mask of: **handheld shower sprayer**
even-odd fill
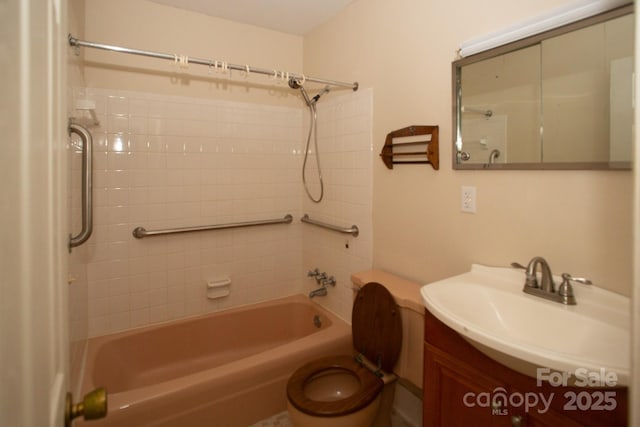
[[[315,103],[319,100],[322,95],[329,92],[330,91],[330,87],[329,86],[325,86],[321,91],[312,98],[312,101]]]
[[[291,78],[288,83],[292,89],[299,89],[309,109],[311,119],[305,152],[302,170],[302,178],[304,187],[307,194],[311,201],[318,203],[323,199],[324,188],[321,168],[320,163],[318,147],[317,128],[316,124],[317,120],[316,104],[322,95],[330,91],[329,85],[325,87],[311,99],[301,83],[295,79]],[[314,134],[314,145],[316,162],[320,188],[320,195],[316,198],[313,197],[308,187],[306,179],[306,170],[307,160],[309,153],[311,138]]]

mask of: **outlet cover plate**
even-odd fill
[[[469,213],[476,213],[476,186],[461,186],[461,211]]]

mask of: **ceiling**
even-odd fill
[[[282,32],[300,35],[304,35],[318,25],[330,19],[347,6],[353,0],[212,0],[152,0],[153,2],[235,21],[258,26]]]

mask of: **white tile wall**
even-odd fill
[[[95,100],[100,126],[91,128],[94,140],[94,233],[87,246],[88,334],[93,336],[310,290],[304,274],[310,265],[327,266],[327,272],[340,275],[341,285],[351,272],[371,265],[371,91],[323,98],[318,109],[319,139],[325,177],[325,201],[320,205],[307,208],[299,174],[308,124],[307,109],[262,105],[87,88],[76,90],[76,96]],[[287,212],[295,216],[292,224],[134,239],[131,233],[136,226],[154,229],[284,217]],[[299,222],[303,205],[310,214],[341,223],[358,223],[362,233],[356,240],[318,230],[311,230]],[[206,298],[206,279],[222,275],[232,276],[232,291],[230,297],[212,302]],[[322,301],[331,309],[349,319],[351,301],[338,301],[346,296],[346,286]]]
[[[313,219],[343,227],[357,226],[359,230],[358,238],[305,224],[303,232],[304,269],[317,268],[336,278],[338,283],[335,288],[329,288],[328,296],[316,298],[319,302],[344,319],[351,321],[352,287],[350,279],[352,273],[372,267],[372,166],[373,152],[372,129],[372,90],[362,89],[354,94],[346,94],[333,98],[323,98],[318,104],[318,135],[321,166],[325,187],[322,203],[314,203],[304,194],[303,199],[303,210]],[[308,181],[317,182],[315,164],[315,158],[309,157]],[[315,280],[305,279],[305,293],[317,287]],[[311,192],[316,198],[318,186]]]

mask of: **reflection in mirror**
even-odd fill
[[[461,85],[463,92],[461,115],[463,150],[470,154],[469,163],[505,163],[540,162],[541,147],[539,133],[535,132],[541,122],[540,113],[540,46],[536,45],[465,66],[461,75]]]
[[[577,23],[454,62],[454,153],[454,169],[627,169],[631,167],[632,143],[632,90],[634,23],[631,5]]]

